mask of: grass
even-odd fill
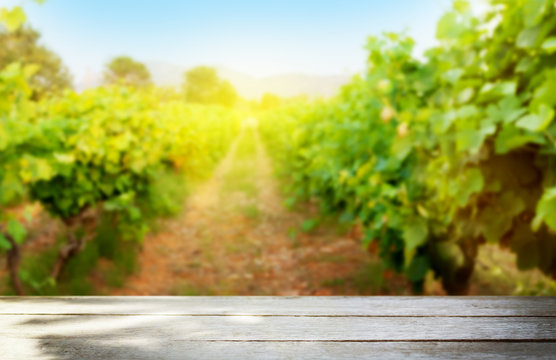
[[[253,158],[256,153],[256,145],[255,134],[254,129],[250,128],[246,128],[245,132],[239,142],[234,155],[236,159],[241,160],[249,159]]]
[[[335,289],[340,293],[351,293],[355,292],[362,295],[373,295],[382,294],[401,295],[405,293],[409,284],[398,284],[392,283],[384,277],[384,270],[382,265],[379,260],[374,261],[370,261],[353,273],[346,277],[325,279],[321,283],[322,286]],[[339,261],[341,259],[334,259]]]
[[[248,240],[245,236],[237,236],[234,240],[233,242],[228,242],[224,244],[225,253],[229,255],[234,254],[239,254],[244,253],[248,250],[250,249],[250,244]]]
[[[176,287],[171,293],[174,295],[183,296],[206,296],[215,295],[214,293],[210,288],[202,286],[196,286],[192,284],[181,284]]]
[[[84,249],[67,263],[56,284],[49,278],[51,269],[57,258],[59,247],[67,242],[65,232],[61,230],[55,245],[48,249],[37,253],[26,253],[22,259],[21,268],[22,279],[29,295],[60,295],[64,294],[81,295],[91,295],[98,292],[90,280],[90,275],[94,271],[98,278],[108,285],[114,287],[119,287],[123,285],[127,276],[136,270],[136,259],[138,242],[123,239],[125,229],[114,225],[113,214],[106,213],[101,215],[96,230],[95,238],[87,243]],[[171,171],[161,171],[155,178],[155,182],[142,194],[138,198],[138,205],[141,210],[143,219],[151,229],[156,227],[156,219],[177,215],[181,210],[187,193],[186,180],[184,176]],[[102,267],[98,264],[102,258]]]
[[[243,194],[245,201],[239,202],[232,207],[239,212],[251,219],[256,220],[260,217],[260,211],[256,205],[256,201],[259,194],[259,190],[253,178],[253,171],[256,166],[256,143],[255,134],[253,129],[248,128],[240,139],[232,159],[233,163],[229,172],[225,174],[220,195],[223,199],[230,198],[235,193]]]
[[[212,262],[214,262],[215,256],[214,258],[213,248],[215,245],[213,238],[207,235],[203,235],[200,239],[199,244],[199,246],[202,251],[202,257],[203,255],[205,261]]]
[[[143,218],[148,222],[151,227],[156,227],[156,220],[161,217],[171,217],[177,215],[182,211],[184,203],[189,191],[189,187],[187,185],[189,182],[186,175],[170,170],[162,170],[155,175],[154,181],[138,198],[138,205],[141,210]]]
[[[247,217],[252,220],[257,220],[261,217],[261,213],[259,209],[256,205],[252,204],[249,205],[245,206],[242,209],[242,213]]]
[[[20,276],[25,286],[28,295],[58,295],[56,287],[50,282],[48,280],[52,267],[57,257],[57,247],[53,247],[39,253],[29,254],[24,253],[22,259],[20,267]],[[59,237],[57,243],[63,242],[63,237]]]
[[[237,238],[233,242],[225,243],[224,247],[226,255],[230,255],[249,254],[254,257],[261,256],[262,250],[260,246],[252,241],[250,241],[246,236],[242,236]],[[248,271],[248,269],[245,270]]]
[[[252,199],[258,197],[258,189],[251,179],[249,179],[250,171],[246,168],[241,168],[237,167],[232,170],[227,174],[226,173],[225,182],[221,189],[221,195],[225,196],[231,193],[235,192],[239,192],[244,193],[246,197]]]
[[[335,263],[342,263],[346,262],[346,260],[345,256],[333,254],[320,254],[315,257],[314,260],[318,262]]]
[[[346,280],[342,278],[334,278],[330,279],[326,279],[322,281],[321,285],[325,287],[341,287],[345,286],[346,282]]]
[[[222,195],[225,195],[234,192],[242,192],[249,198],[256,198],[258,195],[258,189],[251,176],[253,166],[255,166],[254,162],[244,160],[238,161],[234,160],[234,167],[225,175],[224,182],[221,188]]]
[[[203,284],[195,284],[191,283],[183,282],[179,284],[172,290],[169,292],[173,295],[184,296],[221,296],[238,295],[230,281],[225,280],[221,280],[216,283],[211,285]]]

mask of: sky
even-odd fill
[[[42,43],[59,55],[78,81],[93,73],[101,73],[105,64],[115,56],[128,55],[142,62],[162,62],[186,66],[205,65],[225,67],[257,77],[262,77],[287,73],[299,73],[319,75],[351,74],[363,70],[366,57],[364,47],[367,36],[380,34],[386,31],[405,31],[415,39],[417,55],[435,43],[436,22],[450,7],[451,0],[187,0],[48,0],[41,6],[30,0],[0,0],[0,6],[20,5],[24,7],[30,24],[42,34]]]

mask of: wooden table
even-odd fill
[[[49,297],[32,298],[4,297],[0,300],[0,359],[275,359],[285,359],[460,358],[551,358],[556,359],[556,298],[510,297],[223,297]]]

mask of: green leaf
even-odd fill
[[[471,100],[474,95],[474,89],[471,87],[467,87],[469,88],[466,88],[459,93],[457,97],[457,101],[459,104],[463,104]]]
[[[415,216],[415,217],[408,219],[402,228],[403,232],[403,237],[405,245],[406,250],[410,251],[414,250],[425,243],[428,233],[428,229],[426,221],[423,218]]]
[[[478,115],[480,113],[479,112],[478,108],[474,105],[467,105],[458,109],[456,114],[457,118],[462,119],[472,118]]]
[[[395,139],[392,145],[392,154],[393,158],[397,159],[399,161],[403,161],[410,153],[414,145],[413,140],[408,136],[400,138],[399,137]]]
[[[0,249],[6,251],[11,249],[11,244],[7,238],[1,233],[0,234]]]
[[[428,258],[424,256],[415,256],[412,260],[409,266],[405,269],[405,273],[409,281],[413,282],[413,283],[421,281],[425,278],[427,273],[430,268],[430,264]]]
[[[485,134],[482,134],[480,130],[472,129],[462,129],[457,132],[457,139],[456,143],[458,151],[469,151],[474,152],[478,151],[483,142],[485,138]]]
[[[528,134],[519,129],[513,125],[507,125],[499,132],[496,138],[495,143],[495,152],[498,154],[505,154],[528,143],[542,143],[543,141],[542,137],[539,137],[540,134]]]
[[[112,196],[115,190],[114,184],[111,182],[107,182],[103,183],[99,183],[98,186],[99,188],[105,196],[110,197]]]
[[[540,23],[543,17],[548,11],[551,5],[549,0],[525,0],[523,7],[523,12],[525,24],[526,27],[531,27],[536,25]]]
[[[27,183],[42,180],[49,180],[56,175],[55,171],[48,160],[36,157],[28,154],[24,154],[20,160],[20,175],[22,180]]]
[[[28,223],[32,221],[33,219],[33,214],[31,208],[30,204],[28,207],[27,205],[24,211],[24,215],[25,219]]]
[[[295,197],[291,196],[292,197],[288,197],[284,202],[284,205],[287,209],[292,210],[294,207],[297,201]]]
[[[0,11],[0,21],[5,25],[9,32],[13,32],[19,28],[24,24],[26,20],[26,16],[24,11],[19,5],[10,10],[3,8]]]
[[[27,232],[25,228],[18,221],[14,219],[10,219],[8,223],[7,230],[7,232],[13,239],[17,244],[21,244],[24,240],[27,234]]]
[[[464,73],[464,70],[460,68],[455,68],[457,69],[453,69],[449,70],[442,74],[442,77],[447,81],[452,84],[456,84]]]
[[[542,49],[547,51],[547,52],[551,54],[556,51],[556,37],[553,36],[545,40],[542,45]]]
[[[8,130],[5,129],[1,121],[0,124],[0,151],[4,150],[5,149],[9,146],[10,142],[9,136],[8,134]]]
[[[288,237],[293,240],[295,240],[297,237],[298,233],[297,229],[293,228],[289,228],[288,231]]]
[[[124,193],[116,197],[109,200],[104,203],[104,209],[107,211],[120,211],[128,209],[131,206],[135,196],[135,192],[127,192],[129,193]]]
[[[302,231],[307,232],[309,232],[316,228],[317,224],[318,226],[318,221],[315,219],[310,219],[303,221],[303,222],[301,226]]]
[[[543,222],[550,228],[554,231],[556,231],[556,187],[552,187],[545,190],[540,200],[537,205],[536,215],[532,223],[532,227],[535,232],[539,229]]]
[[[540,131],[544,130],[549,126],[552,121],[554,117],[554,109],[550,108],[546,105],[542,104],[539,109],[538,113],[532,114],[527,115],[518,120],[516,124],[517,127],[532,131]]]
[[[530,28],[526,28],[521,31],[516,41],[516,45],[520,48],[528,49],[529,48],[534,48],[538,41],[542,28],[539,24],[537,26]]]
[[[137,221],[141,219],[141,214],[140,209],[135,206],[129,206],[127,209],[128,214],[131,220],[133,221]]]
[[[500,101],[497,105],[489,105],[486,111],[491,124],[503,123],[508,124],[513,122],[523,115],[527,110],[521,107],[521,102],[514,96],[508,96]]]
[[[71,164],[75,162],[75,157],[73,154],[55,153],[54,152],[54,157],[59,163],[64,164]]]
[[[529,57],[525,57],[520,60],[515,69],[516,74],[517,73],[526,73],[533,69],[533,67],[535,64],[535,59]]]
[[[462,14],[463,14],[469,11],[470,9],[470,5],[468,1],[464,0],[455,0],[453,4],[454,9],[458,12]]]
[[[460,178],[459,182],[454,182],[450,192],[454,197],[457,205],[461,207],[465,206],[468,202],[471,195],[475,193],[479,192],[483,189],[484,183],[484,179],[480,169],[476,168],[471,168],[464,172]]]
[[[440,40],[451,39],[455,39],[461,35],[465,30],[465,26],[461,24],[458,20],[458,16],[456,12],[451,12],[444,15],[439,21],[437,25],[436,37]]]
[[[491,83],[487,83],[482,86],[479,92],[479,101],[489,101],[501,98],[515,95],[517,87],[517,83],[514,81],[504,81],[506,82]]]
[[[540,76],[543,76],[545,80],[542,83],[535,91],[533,98],[533,100],[530,105],[530,110],[538,110],[542,104],[552,107],[556,107],[556,69],[552,70],[547,70]]]
[[[500,101],[499,106],[500,111],[500,115],[504,123],[511,123],[518,119],[522,115],[526,112],[526,109],[521,107],[521,101],[517,97],[513,96],[508,96]]]

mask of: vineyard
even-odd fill
[[[421,289],[427,272],[432,270],[450,294],[465,293],[473,270],[479,246],[485,243],[501,243],[516,252],[519,268],[537,267],[551,276],[556,275],[556,146],[554,54],[556,37],[556,14],[554,6],[546,1],[494,1],[492,10],[482,19],[473,17],[466,2],[456,1],[454,10],[439,20],[437,34],[441,45],[428,51],[423,62],[412,57],[413,40],[402,35],[392,34],[368,38],[368,69],[364,77],[356,77],[333,101],[311,105],[296,104],[279,112],[268,114],[264,124],[271,152],[279,154],[287,172],[294,174],[292,186],[296,199],[318,198],[324,214],[338,214],[344,222],[359,221],[365,228],[364,244],[378,243],[380,256],[388,267],[405,274],[417,290]],[[278,126],[282,137],[275,137]]]
[[[60,96],[35,101],[31,99],[32,91],[25,80],[37,70],[33,65],[23,66],[15,62],[0,72],[2,122],[0,129],[0,150],[1,184],[0,203],[10,205],[26,199],[37,202],[55,219],[65,224],[61,231],[66,239],[59,247],[58,254],[46,276],[38,278],[20,266],[22,256],[22,245],[26,239],[26,229],[17,215],[6,211],[1,214],[5,222],[0,238],[0,246],[6,253],[11,280],[17,293],[24,294],[26,286],[42,293],[45,287],[54,286],[69,260],[83,250],[96,236],[102,236],[102,227],[111,226],[111,241],[127,244],[120,250],[113,244],[108,252],[134,250],[129,244],[140,244],[148,228],[144,218],[145,213],[162,214],[175,211],[176,199],[160,196],[158,180],[166,172],[203,177],[225,153],[238,130],[238,113],[217,107],[187,105],[170,97],[164,92],[155,88],[135,89],[117,85],[79,93],[69,91]],[[23,211],[30,222],[30,213]]]
[[[0,70],[0,248],[5,258],[6,294],[56,294],[95,293],[87,283],[95,282],[105,293],[126,294],[172,293],[189,294],[308,294],[429,293],[430,283],[438,282],[443,294],[468,294],[477,278],[478,261],[482,248],[515,253],[515,264],[495,268],[514,273],[535,269],[544,286],[528,293],[556,294],[556,6],[552,0],[491,0],[488,12],[477,16],[466,1],[457,0],[437,24],[438,46],[428,49],[422,58],[414,56],[414,40],[403,34],[388,33],[367,38],[367,67],[330,99],[272,99],[268,105],[235,100],[233,89],[223,81],[211,93],[188,89],[188,102],[179,91],[155,86],[143,80],[140,85],[122,81],[79,92],[68,90],[39,96],[33,86],[40,65],[13,62]],[[25,21],[25,14],[18,8],[2,10],[0,18],[8,32],[18,31]],[[193,75],[215,76],[205,67]],[[210,96],[224,99],[221,104],[211,103]]]

